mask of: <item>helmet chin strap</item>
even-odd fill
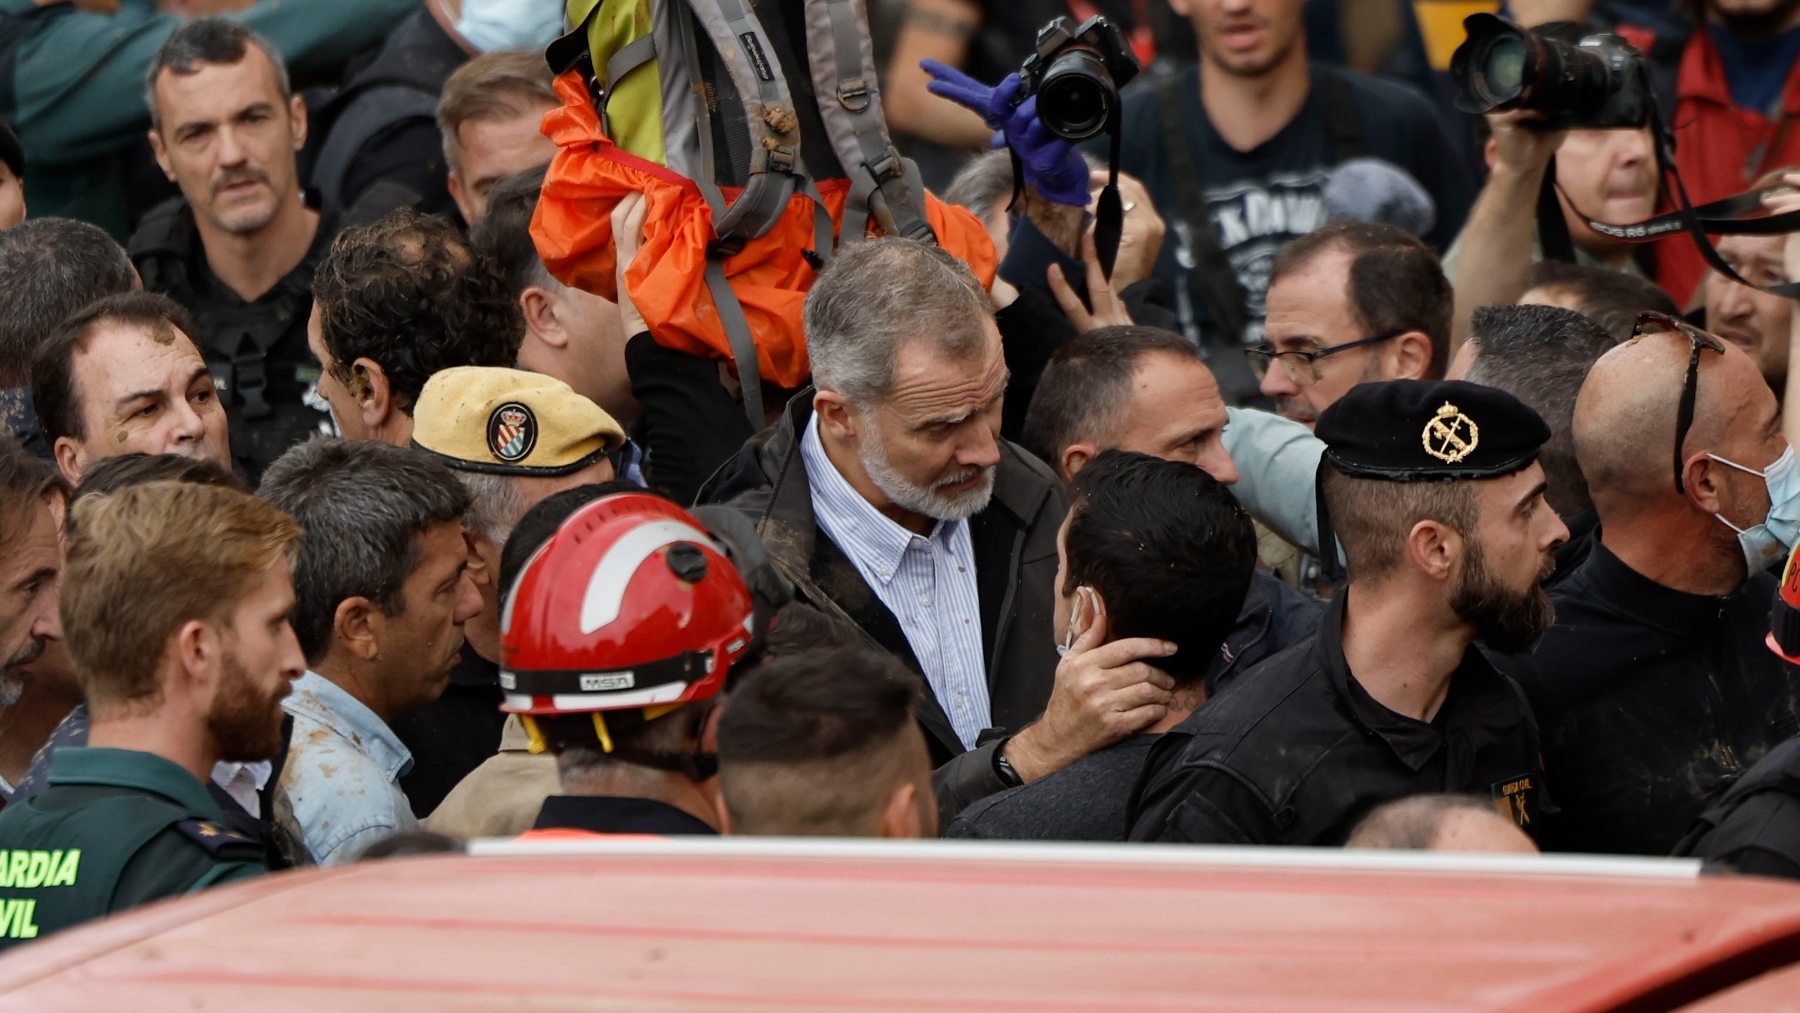
[[[718,770],[718,755],[703,748],[698,735],[692,749],[685,752],[647,750],[618,745],[612,737],[603,712],[595,711],[590,714],[595,739],[603,752],[614,759],[635,765],[679,774],[694,782],[703,782],[715,776]],[[521,714],[520,718],[529,739],[529,752],[535,755],[555,751],[534,715]],[[642,708],[646,722],[654,720],[682,708],[683,703]]]

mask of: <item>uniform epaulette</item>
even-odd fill
[[[194,818],[179,821],[172,826],[185,837],[215,856],[228,847],[239,846],[262,847],[262,842],[252,837],[210,820]]]

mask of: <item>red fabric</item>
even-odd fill
[[[1677,168],[1692,201],[1697,205],[1748,190],[1757,178],[1776,168],[1800,163],[1800,122],[1790,122],[1778,147],[1773,146],[1778,124],[1758,112],[1733,106],[1720,56],[1708,32],[1700,29],[1685,47],[1677,78],[1677,105],[1671,124],[1676,141]],[[1693,241],[1684,235],[1668,238],[1656,244],[1657,282],[1686,309],[1693,301],[1707,268]],[[1800,67],[1789,72],[1782,100],[1783,114],[1788,118],[1800,117]],[[1749,164],[1754,152],[1766,146],[1759,161]]]
[[[645,194],[646,214],[642,244],[625,277],[632,300],[658,343],[697,356],[731,362],[731,347],[704,281],[705,249],[712,235],[711,211],[693,181],[621,150],[607,138],[579,75],[573,71],[554,82],[564,106],[545,115],[542,131],[558,145],[532,223],[533,237],[546,268],[563,283],[615,300],[615,257],[610,216],[618,201],[631,191]],[[783,387],[803,386],[810,374],[802,327],[802,305],[815,273],[803,255],[814,243],[811,199],[796,194],[774,228],[725,262],[725,271],[755,336],[762,379]],[[997,266],[995,250],[980,222],[963,208],[944,204],[928,193],[925,203],[926,217],[944,249],[968,263],[984,287],[991,284]],[[841,229],[849,182],[825,179],[817,187],[836,227]],[[728,204],[742,191],[725,190]]]

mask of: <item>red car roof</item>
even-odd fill
[[[1102,848],[751,841],[604,841],[485,846],[487,854],[396,860],[280,875],[153,906],[24,946],[0,961],[0,1009],[464,1010],[510,1008],[1022,1009],[1533,1009],[1663,1008],[1724,989],[1800,959],[1800,885],[1754,879],[1696,878],[1693,863],[1193,848]]]

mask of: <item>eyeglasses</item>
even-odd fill
[[[1683,447],[1693,421],[1698,384],[1698,373],[1700,353],[1703,348],[1722,355],[1726,349],[1721,339],[1678,318],[1656,311],[1643,311],[1637,316],[1632,333],[1634,338],[1647,334],[1675,332],[1683,335],[1690,341],[1690,352],[1682,394],[1679,402],[1673,454],[1674,483],[1678,493],[1685,493],[1683,477],[1684,464]]]
[[[1253,372],[1259,381],[1265,377],[1272,361],[1279,362],[1289,379],[1298,386],[1308,386],[1322,379],[1318,364],[1318,360],[1346,351],[1387,341],[1406,333],[1411,329],[1403,329],[1375,336],[1368,337],[1316,351],[1301,350],[1279,351],[1266,345],[1246,350]]]

